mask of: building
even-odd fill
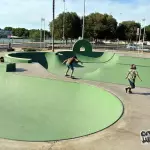
[[[11,36],[12,36],[12,31],[8,31],[6,30],[0,29],[0,38],[7,38]]]

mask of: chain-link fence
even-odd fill
[[[0,49],[7,49],[9,47],[9,43],[11,43],[11,46],[15,48],[49,48],[51,51],[52,47],[52,40],[50,39],[46,39],[45,42],[35,42],[34,40],[24,39],[0,39]],[[115,42],[109,43],[100,42],[94,43],[96,42],[91,42],[93,49],[97,49],[110,50],[126,50],[130,51],[133,49],[129,49],[128,50],[127,45],[128,44]],[[56,49],[72,49],[72,48],[74,44],[77,40],[77,39],[75,40],[69,40],[65,41],[61,40],[57,40],[53,41],[56,43],[54,45]],[[150,46],[144,46],[144,48],[150,49]],[[40,41],[39,39],[38,41]]]

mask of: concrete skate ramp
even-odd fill
[[[128,81],[125,78],[129,69],[131,64],[135,64],[137,65],[137,69],[143,81],[141,83],[137,78],[136,86],[144,87],[148,87],[150,88],[149,76],[150,72],[150,59],[148,58],[144,58],[128,57],[120,56],[116,54],[109,52],[76,52],[78,53],[71,51],[65,51],[56,53],[48,52],[32,52],[12,53],[8,55],[10,56],[6,56],[6,60],[9,62],[38,62],[45,68],[50,72],[59,76],[64,76],[67,68],[62,62],[66,59],[76,54],[79,59],[84,62],[83,65],[79,64],[74,64],[75,68],[74,77],[89,80],[93,80],[97,81],[128,85]]]
[[[122,84],[128,85],[128,81],[125,78],[127,74],[131,64],[136,64],[137,66],[137,70],[143,81],[141,82],[137,79],[136,85],[142,87],[150,87],[149,77],[148,74],[150,74],[150,59],[141,58],[129,57],[122,57],[116,54],[110,53],[100,53],[102,52],[97,53],[93,52],[93,55],[95,55],[99,57],[95,57],[87,56],[81,52],[76,54],[79,59],[84,62],[83,65],[78,64],[74,64],[75,68],[74,76],[78,78],[97,81],[113,83]],[[67,67],[66,66],[62,64],[63,60],[73,55],[71,52],[58,52],[56,56],[47,54],[48,66],[48,71],[49,71],[60,76],[64,76],[67,69]]]
[[[30,77],[18,75],[11,73],[0,73],[0,92],[1,90],[0,99],[0,138],[15,140],[32,141],[46,141],[67,139],[79,137],[91,134],[97,132],[106,128],[116,122],[121,116],[123,112],[123,106],[120,100],[116,97],[102,89],[92,86],[86,84],[72,83],[48,79],[44,79],[35,77]]]

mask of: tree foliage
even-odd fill
[[[11,31],[12,31],[13,28],[11,27],[5,27],[4,30]]]
[[[40,40],[40,30],[38,29],[30,29],[30,30],[23,28],[19,28],[5,27],[4,30],[11,31],[12,31],[13,36],[17,36],[21,38],[29,38],[33,40],[38,41]],[[49,38],[50,36],[50,32],[46,31],[45,32],[45,36]],[[42,38],[43,36],[44,32],[42,29]]]
[[[93,13],[85,17],[85,36],[88,38],[98,39],[102,39],[106,38],[111,39],[115,38],[116,34],[117,23],[116,19],[114,19],[111,15],[105,14],[104,15],[99,13]]]
[[[125,21],[121,23],[120,23],[117,29],[117,35],[120,40],[128,40],[126,41],[136,40],[137,27],[138,28],[140,28],[140,24],[135,22],[136,21]]]
[[[88,39],[93,39],[96,41],[99,39],[116,39],[128,41],[133,41],[137,40],[137,28],[141,28],[140,23],[133,21],[130,20],[124,21],[118,24],[116,19],[111,15],[106,14],[102,14],[97,12],[96,13],[92,13],[86,16],[85,17],[85,32],[84,37]],[[69,39],[78,39],[82,34],[82,28],[83,18],[79,17],[75,12],[66,12],[65,14],[63,13],[59,14],[58,16],[54,21],[55,29],[54,31],[55,39],[63,40],[63,23],[64,25],[65,37],[66,41]],[[38,29],[33,29],[29,30],[24,28],[19,28],[5,27],[4,30],[12,31],[13,35],[16,36],[24,38],[29,38],[33,40],[39,41],[40,39],[40,30]],[[145,29],[146,37],[145,35],[145,39],[150,41],[150,25],[147,25]],[[45,31],[46,35],[46,37],[50,38],[50,33],[49,31]],[[52,22],[50,22],[50,31],[52,31]],[[142,29],[141,35],[142,34],[143,35],[144,30]],[[65,18],[65,22],[63,22],[64,20]],[[43,36],[43,31],[42,34]]]
[[[34,29],[30,29],[32,30],[29,30],[29,38],[33,40],[34,41],[40,41],[40,36],[41,30]],[[50,37],[50,35],[48,31],[45,31],[45,37]],[[44,36],[43,35],[44,35],[44,31],[42,30],[42,40],[41,38],[42,42],[44,40]]]
[[[40,39],[40,30],[37,30],[33,29],[29,31],[29,38],[35,41],[39,41]]]
[[[145,27],[146,37],[147,40],[150,40],[150,25],[149,25]]]
[[[24,37],[25,38],[29,37],[29,30],[28,30],[24,28],[13,28],[12,30],[12,34],[19,37]]]
[[[59,14],[59,15],[54,21],[55,29],[54,31],[55,39],[62,39],[63,37],[63,25],[64,23],[64,27],[65,31],[64,29],[65,33],[64,31],[65,34],[64,35],[66,40],[70,38],[71,39],[75,39],[79,37],[80,35],[81,37],[81,21],[79,17],[76,13],[73,12],[69,13],[71,12],[66,12],[65,14],[63,13]],[[50,29],[52,32],[52,21],[50,24]],[[65,22],[63,22],[64,20],[64,15],[65,17]]]

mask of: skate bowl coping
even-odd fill
[[[28,58],[25,58],[21,56],[25,54],[22,52],[18,52],[20,53],[10,53],[5,55],[5,61],[7,62],[20,63],[32,63],[32,59]],[[29,53],[29,52],[28,51],[28,53]]]

